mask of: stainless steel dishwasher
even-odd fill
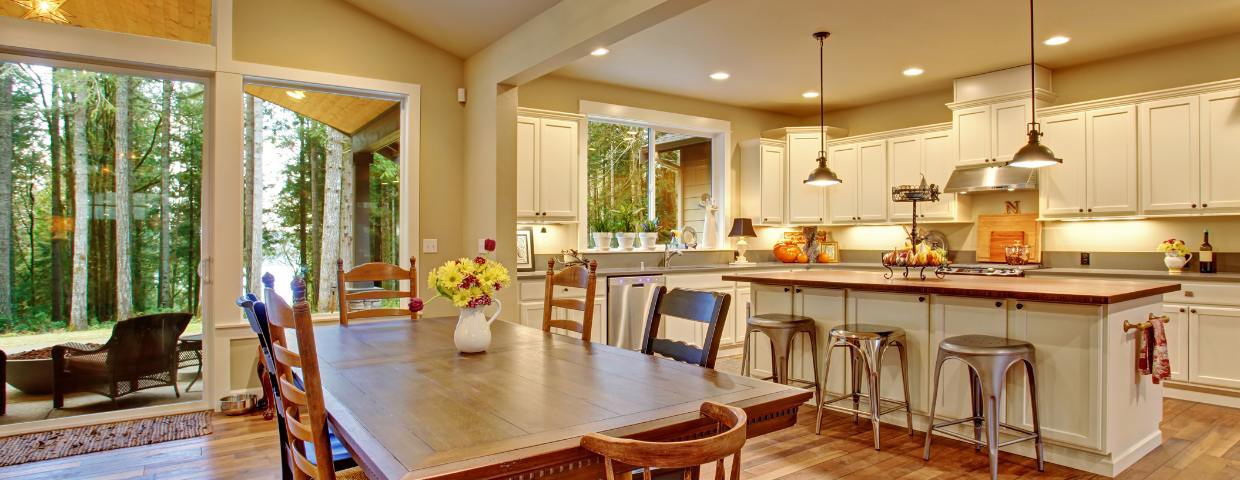
[[[656,287],[664,285],[665,279],[660,273],[649,275],[619,276],[608,277],[606,294],[607,308],[607,333],[606,344],[632,350],[639,350],[641,341],[645,328],[646,316]]]

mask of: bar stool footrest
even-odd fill
[[[847,413],[852,413],[869,417],[872,412],[848,408],[829,404],[850,399],[855,395],[849,394],[834,399],[830,399],[822,402],[822,408],[829,410]],[[906,402],[892,400],[880,398],[880,409],[884,401],[890,406],[885,410],[880,410],[880,416],[895,411],[904,409],[906,406]],[[868,395],[861,394],[860,396],[869,399]]]
[[[959,440],[978,445],[987,446],[987,442],[968,437],[942,429],[944,427],[974,421],[984,421],[984,418],[980,416],[975,416],[939,424],[932,424],[927,434],[928,435],[934,432]],[[1037,439],[1039,434],[1001,422],[997,426],[1007,429],[1027,435],[1026,436],[1000,443],[998,447],[1002,447],[1025,441]]]

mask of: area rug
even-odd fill
[[[12,436],[0,439],[0,467],[122,448],[139,446],[206,435],[213,433],[211,423],[212,411],[204,411],[195,413],[175,415]]]

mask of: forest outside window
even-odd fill
[[[705,225],[705,212],[700,203],[712,193],[712,140],[708,138],[662,131],[646,127],[606,122],[590,121],[588,125],[589,135],[587,174],[587,215],[589,232],[630,232],[657,231],[659,244],[669,243],[672,233],[689,226],[701,236]],[[593,235],[588,235],[588,247],[595,248]],[[650,154],[650,144],[655,144],[654,155]],[[613,238],[613,246],[618,246],[618,240]]]
[[[246,291],[261,292],[263,273],[271,273],[276,279],[276,291],[289,298],[289,283],[295,275],[306,279],[312,312],[337,312],[337,260],[343,260],[345,270],[367,262],[397,264],[407,268],[409,260],[399,258],[400,139],[399,102],[307,90],[252,84],[245,85],[245,179],[243,253]],[[398,289],[394,282],[349,285],[351,289]],[[386,308],[398,307],[392,298]]]

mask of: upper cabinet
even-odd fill
[[[1032,121],[1032,103],[1029,99],[1001,101],[991,104],[964,107],[953,110],[953,127],[956,137],[958,156],[957,165],[963,166],[997,164],[1010,161],[1013,154],[1027,142],[1027,124]]]
[[[1240,178],[1240,89],[1200,95],[1200,124],[1201,146],[1200,153],[1201,173],[1200,201],[1205,212],[1224,211],[1240,211],[1240,188],[1236,188],[1235,181]]]
[[[787,173],[784,142],[767,139],[753,139],[741,143],[742,163],[742,188],[741,217],[752,218],[755,224],[776,225],[786,224],[786,201]]]
[[[843,182],[829,187],[831,219],[833,224],[843,224],[865,222],[885,222],[887,218],[887,205],[890,201],[890,191],[887,186],[887,140],[877,140],[830,147],[830,164]]]
[[[888,140],[888,187],[895,187],[901,185],[919,185],[924,175],[926,182],[943,188],[955,167],[957,157],[955,136],[950,128],[929,133],[909,135]],[[940,194],[939,202],[918,202],[916,214],[919,220],[934,221],[954,221],[962,217],[956,194]],[[889,220],[893,222],[908,222],[913,216],[913,204],[909,202],[894,202],[887,194]],[[962,214],[968,216],[967,211]]]
[[[1229,90],[1198,95],[1186,96],[1141,103],[1139,109],[1141,187],[1143,212],[1149,214],[1218,213],[1234,213],[1240,210],[1240,189],[1233,188],[1234,179],[1240,178],[1240,98],[1240,90]]]
[[[517,124],[517,202],[516,206],[518,219],[529,220],[557,220],[572,221],[577,219],[578,201],[577,196],[579,179],[578,174],[580,161],[579,140],[580,116],[520,108]]]
[[[788,197],[788,216],[787,223],[813,225],[822,224],[826,221],[827,199],[827,190],[820,186],[810,185],[803,182],[810,172],[817,167],[817,159],[822,148],[821,133],[793,133],[786,136],[786,152],[789,170],[787,187]]]
[[[740,216],[753,219],[755,225],[821,225],[828,222],[828,191],[834,187],[812,186],[803,182],[815,167],[823,144],[820,127],[790,127],[763,132],[763,138],[740,142],[741,158],[741,187]],[[826,127],[827,139],[846,136],[848,130]]]
[[[1065,163],[1041,168],[1039,172],[1040,212],[1044,217],[1089,217],[1131,215],[1138,212],[1137,193],[1137,179],[1136,108],[1130,106],[1046,116],[1039,119],[1044,134],[1042,141]]]

